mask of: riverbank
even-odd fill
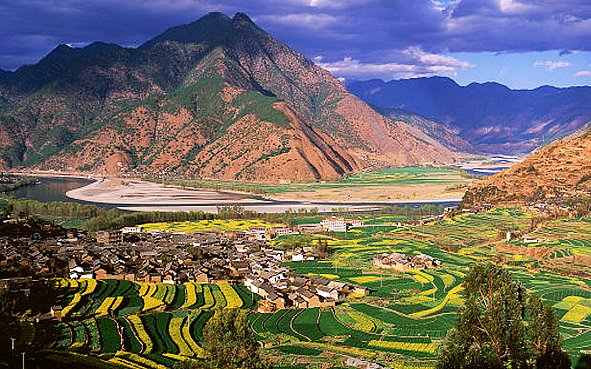
[[[240,205],[246,210],[251,210],[259,212],[283,212],[289,209],[296,211],[300,209],[310,210],[315,208],[321,212],[330,211],[338,207],[346,207],[352,211],[366,211],[382,206],[386,206],[414,204],[423,204],[458,203],[462,197],[427,198],[417,199],[401,199],[381,201],[363,201],[367,199],[343,201],[316,201],[303,198],[277,199],[266,199],[251,197],[233,192],[192,189],[137,180],[101,179],[89,185],[66,192],[66,196],[81,201],[116,205],[119,209],[129,211],[194,211],[217,212],[217,205]]]
[[[179,205],[188,204],[211,205],[223,205],[258,202],[262,201],[241,194],[226,192],[192,189],[160,184],[138,180],[112,179],[100,179],[89,185],[68,191],[65,196],[78,200],[90,202],[123,205]]]

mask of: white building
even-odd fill
[[[345,222],[344,218],[338,217],[332,217],[330,218],[326,218],[321,222],[321,226],[324,230],[328,231],[341,232],[346,232],[347,230],[347,226]]]
[[[300,253],[294,253],[292,256],[292,261],[303,261],[304,259],[304,255]]]
[[[142,231],[142,227],[140,226],[136,227],[125,227],[121,229],[121,232],[125,234],[128,233],[141,233]]]

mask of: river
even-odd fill
[[[8,195],[17,198],[34,200],[42,202],[51,202],[55,201],[68,202],[73,202],[86,205],[98,205],[109,209],[116,208],[118,204],[99,204],[91,202],[73,199],[65,195],[67,191],[86,186],[94,182],[94,180],[81,178],[67,177],[38,177],[39,184],[23,186],[9,192]]]
[[[109,209],[116,208],[127,211],[136,211],[159,210],[165,211],[182,210],[191,210],[216,211],[216,206],[210,203],[201,203],[197,202],[169,204],[133,204],[94,202],[74,199],[66,196],[66,192],[89,185],[95,180],[69,177],[41,177],[39,184],[22,187],[10,192],[11,197],[24,198],[43,202],[60,201],[101,206]],[[329,211],[333,208],[343,207],[360,210],[373,207],[392,206],[406,206],[417,207],[428,204],[448,206],[456,206],[458,201],[430,202],[414,202],[391,204],[393,203],[375,202],[343,203],[301,201],[281,201],[258,198],[252,198],[253,202],[246,201],[235,203],[247,209],[263,212],[282,212],[288,209],[296,209],[301,208],[310,209],[315,207],[322,211]],[[232,200],[219,201],[225,205],[232,204]]]

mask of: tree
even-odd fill
[[[567,355],[561,348],[561,338],[558,332],[558,322],[552,308],[543,306],[538,296],[528,296],[521,283],[513,279],[510,273],[501,267],[489,263],[475,265],[465,277],[463,285],[466,302],[460,309],[455,327],[451,329],[439,354],[437,368],[500,368],[509,367],[514,369],[529,368],[547,368],[551,367],[555,369],[570,368],[570,360]]]
[[[203,368],[212,369],[272,369],[271,364],[260,356],[259,351],[259,345],[253,335],[245,312],[237,309],[225,309],[221,310],[217,310],[213,316],[208,321],[203,330],[203,340],[205,352],[205,359],[202,361],[186,361],[174,366],[178,369]]]
[[[559,325],[554,311],[551,307],[543,305],[540,298],[536,295],[529,295],[527,303],[527,320],[528,324],[526,332],[526,340],[530,349],[534,354],[536,362],[536,368],[540,369],[561,368],[570,368],[571,364],[570,358],[561,348],[562,341],[559,332]]]

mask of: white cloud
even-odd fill
[[[573,77],[577,78],[584,77],[591,77],[591,71],[585,70],[584,71],[580,71],[574,74]]]
[[[348,7],[355,6],[365,3],[370,0],[283,0],[288,4],[304,6],[316,8],[339,9],[350,8]]]
[[[535,10],[537,8],[533,5],[530,5],[521,3],[517,1],[511,0],[500,0],[499,5],[500,9],[503,13],[512,14],[526,13],[526,12]]]
[[[475,68],[475,65],[468,62],[462,61],[458,59],[453,57],[436,54],[429,53],[425,52],[420,48],[416,47],[412,47],[405,50],[404,49],[404,53],[421,62],[422,63],[430,65],[443,65],[455,68],[466,69],[471,68]]]
[[[257,21],[261,20],[267,22],[284,25],[292,27],[319,29],[338,23],[338,19],[332,15],[324,14],[300,13],[293,13],[295,14],[277,15],[262,15],[257,17]]]
[[[551,71],[552,71],[558,68],[563,68],[568,67],[572,64],[570,62],[566,62],[560,61],[556,62],[550,61],[537,61],[534,63],[534,67],[543,66],[546,70]]]
[[[475,65],[452,57],[442,55],[426,53],[417,48],[412,48],[403,52],[407,60],[393,62],[377,63],[364,62],[348,57],[336,62],[323,62],[317,59],[316,61],[319,66],[329,71],[334,75],[339,77],[356,78],[381,78],[385,79],[400,78],[409,78],[422,77],[445,74],[455,76],[457,75],[457,69],[475,68]]]

